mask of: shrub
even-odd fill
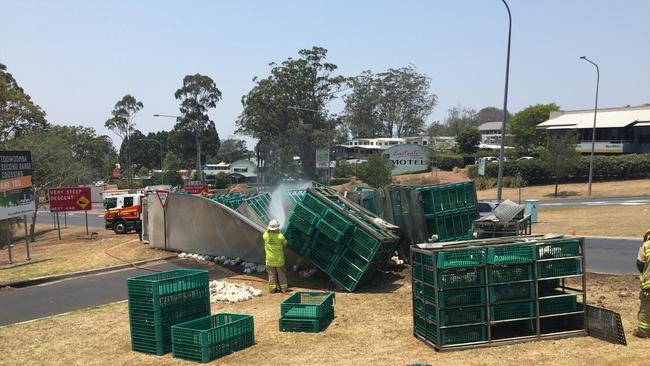
[[[330,181],[330,185],[334,186],[335,185],[340,185],[348,183],[351,181],[351,178],[331,178]]]
[[[433,154],[431,160],[434,165],[438,168],[442,170],[448,171],[452,171],[454,167],[458,167],[462,168],[465,166],[463,158],[461,155],[449,154]]]
[[[474,184],[476,188],[476,190],[484,190],[496,187],[497,183],[497,179],[495,178],[489,177],[479,176],[474,179]]]

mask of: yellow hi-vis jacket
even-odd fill
[[[646,241],[640,248],[638,254],[637,260],[645,264],[642,272],[640,275],[641,289],[650,289],[650,241]]]
[[[266,266],[275,267],[279,267],[284,266],[285,262],[284,252],[284,248],[287,244],[287,241],[281,232],[267,231],[264,232],[263,237],[265,245],[266,261]]]

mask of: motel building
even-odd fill
[[[609,108],[598,109],[596,116],[596,134],[594,152],[603,154],[644,153],[650,152],[650,103],[645,105],[633,107]],[[558,136],[571,131],[576,131],[578,137],[576,151],[583,153],[591,152],[592,131],[594,122],[594,109],[565,111],[550,112],[549,120],[537,125],[537,129],[545,129],[550,136]]]

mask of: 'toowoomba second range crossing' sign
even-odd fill
[[[34,194],[32,184],[32,160],[30,151],[0,151],[0,220],[11,218],[33,213],[35,208],[34,203]]]

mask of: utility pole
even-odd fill
[[[588,196],[591,197],[592,193],[593,165],[595,148],[596,128],[596,121],[598,105],[599,79],[599,68],[597,64],[584,56],[579,57],[595,66],[597,73],[597,78],[595,96],[594,118],[593,122],[591,147],[590,164],[589,168],[588,189]]]
[[[512,19],[509,7],[506,1],[502,0],[502,1],[506,8],[508,13],[509,23],[506,66],[505,87],[504,94],[503,117],[501,132],[501,138],[500,151],[498,175],[497,190],[497,201],[501,201],[502,197],[503,176],[505,161],[505,144],[507,120],[507,107],[508,93],[509,71],[510,58],[511,38]]]

